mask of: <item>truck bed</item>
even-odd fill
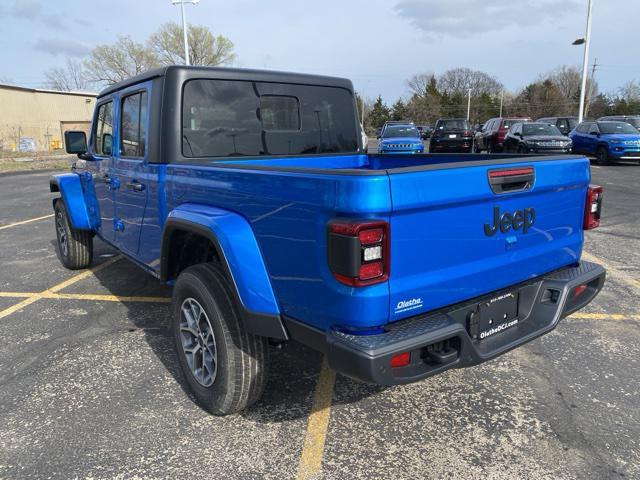
[[[377,155],[373,154],[218,160],[191,165],[167,165],[168,206],[170,210],[186,202],[208,204],[238,212],[250,221],[262,253],[283,314],[325,330],[334,325],[346,325],[356,328],[379,326],[492,292],[578,262],[582,250],[585,197],[590,178],[589,161],[582,156],[522,156],[501,154]],[[360,289],[349,287],[336,281],[328,267],[326,248],[327,224],[335,218],[379,219],[390,223],[390,281]],[[527,190],[495,194],[488,183],[489,171],[511,168],[533,168],[535,178]],[[535,209],[535,223],[527,232],[513,231],[486,236],[484,224],[492,225],[497,207],[499,214]],[[209,189],[213,181],[218,188]]]

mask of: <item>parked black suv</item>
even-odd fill
[[[562,117],[546,117],[535,120],[538,122],[550,124],[556,126],[562,135],[566,135],[576,127],[578,123],[578,118],[573,116],[566,116]]]
[[[509,153],[570,153],[572,148],[572,141],[566,136],[562,135],[559,129],[555,126],[547,123],[537,122],[528,122],[526,123],[516,123],[512,125],[504,140],[504,152]]]
[[[617,116],[605,116],[598,118],[598,121],[620,121],[628,123],[635,127],[636,129],[640,130],[640,115],[621,115]]]
[[[468,153],[472,152],[473,136],[472,128],[468,120],[460,118],[442,118],[437,120],[429,144],[429,153],[436,153],[450,152],[459,153]]]

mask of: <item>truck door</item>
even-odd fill
[[[148,196],[148,175],[147,150],[148,128],[148,92],[147,85],[138,85],[122,92],[119,97],[118,120],[119,129],[118,140],[118,147],[114,162],[113,176],[117,179],[118,187],[115,191],[115,243],[122,250],[134,256],[138,254],[140,233],[144,217]]]
[[[99,205],[101,222],[99,229],[99,233],[106,241],[114,241],[114,198],[111,183],[112,179],[114,135],[114,100],[111,98],[98,104],[92,133],[91,151],[95,160],[87,163],[87,169],[93,174],[96,198]]]

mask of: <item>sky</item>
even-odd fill
[[[576,38],[584,36],[588,0],[233,0],[200,0],[199,5],[187,5],[187,19],[192,23],[206,25],[216,34],[225,35],[234,42],[238,59],[234,66],[324,74],[350,78],[366,99],[381,94],[388,103],[408,94],[406,79],[417,73],[441,73],[450,68],[463,67],[481,70],[494,76],[512,91],[516,91],[543,74],[563,64],[582,66],[583,47],[570,45]],[[180,8],[167,0],[0,0],[0,81],[31,87],[43,86],[45,70],[64,64],[66,57],[83,58],[95,45],[114,42],[119,35],[128,35],[142,42],[165,21],[180,21]],[[640,0],[594,0],[590,64],[596,58],[599,65],[596,76],[601,91],[611,92],[631,80],[640,81],[640,46],[637,29],[630,26],[640,18]]]

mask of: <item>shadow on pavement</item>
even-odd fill
[[[308,416],[322,359],[322,354],[294,341],[279,346],[271,346],[268,382],[263,395],[257,403],[243,412],[242,416],[261,423],[276,423],[289,421]],[[127,309],[126,319],[109,319],[120,330],[131,332],[142,329],[146,343],[190,399],[197,404],[180,368],[170,327],[171,304],[158,303],[126,302],[121,304]],[[112,265],[95,273],[93,281],[85,280],[66,289],[62,293],[80,293],[109,294],[119,296],[144,296],[171,297],[171,289],[123,257]],[[97,239],[94,244],[94,267],[113,257],[117,252]],[[347,404],[383,391],[385,387],[361,384],[356,390],[359,394],[349,398]],[[339,375],[336,381],[353,381]],[[51,248],[56,249],[56,241],[51,241]],[[122,320],[130,325],[122,325]]]

